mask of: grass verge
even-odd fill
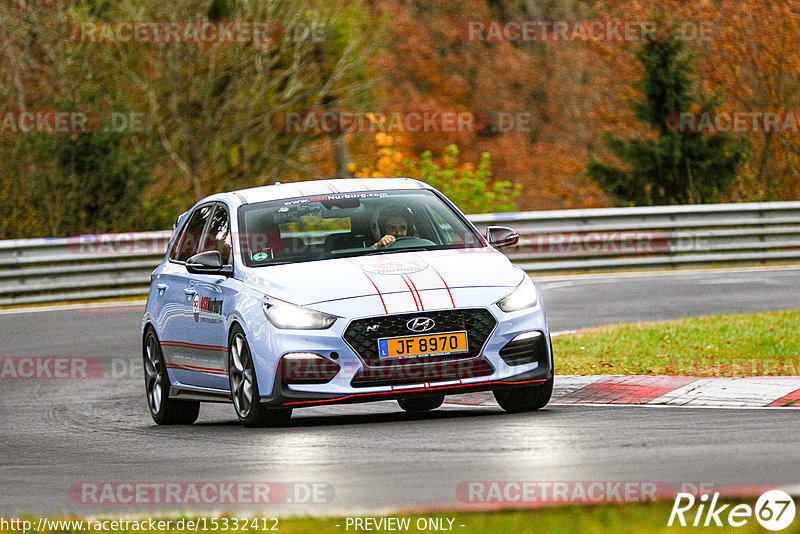
[[[553,338],[557,374],[657,374],[703,376],[800,376],[800,309],[779,312],[701,317],[654,323],[638,323],[600,327]]]

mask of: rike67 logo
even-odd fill
[[[702,494],[697,498],[689,493],[677,493],[667,526],[673,526],[676,519],[679,525],[684,526],[703,527],[728,525],[734,527],[744,526],[754,515],[758,522],[763,528],[773,531],[778,531],[786,528],[793,522],[796,512],[795,503],[791,496],[781,490],[769,490],[762,494],[757,501],[754,508],[747,504],[740,504],[733,506],[719,503],[719,492],[715,493],[710,498],[708,494]]]

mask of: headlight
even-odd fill
[[[522,282],[509,294],[501,300],[497,302],[498,307],[505,312],[511,312],[530,307],[534,307],[538,302],[538,295],[534,283],[530,277],[525,275]]]
[[[262,310],[269,321],[275,326],[282,329],[324,329],[328,328],[335,322],[336,318],[330,315],[319,312],[272,298],[266,297],[262,300]]]

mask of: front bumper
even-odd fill
[[[393,400],[401,397],[416,396],[428,396],[432,394],[450,395],[541,384],[553,378],[552,370],[546,371],[537,369],[526,373],[520,374],[505,380],[481,380],[465,384],[448,382],[434,383],[426,383],[402,387],[390,386],[390,391],[374,392],[360,392],[344,394],[313,393],[293,390],[282,384],[280,380],[276,380],[276,387],[272,395],[261,398],[261,403],[268,407],[289,407],[296,408],[327,404],[340,404],[370,402],[381,400]]]
[[[262,393],[261,403],[268,407],[303,407],[324,404],[368,402],[409,396],[437,394],[447,395],[531,385],[551,380],[553,376],[552,348],[544,314],[540,306],[506,314],[494,305],[484,308],[497,320],[492,331],[479,350],[466,359],[438,362],[445,366],[450,366],[450,373],[429,373],[431,366],[415,375],[408,374],[392,379],[368,383],[359,383],[358,378],[373,371],[344,339],[347,328],[353,321],[344,322],[324,331],[282,332],[277,336],[269,336],[273,342],[269,352],[280,356],[270,361],[256,355],[258,378]],[[285,383],[277,373],[280,357],[293,352],[313,353],[333,361],[340,366],[340,371],[332,380],[323,384],[311,384]],[[541,340],[534,356],[526,360],[518,357],[511,359],[507,356],[512,341],[522,334],[538,332]]]

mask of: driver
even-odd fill
[[[378,223],[381,232],[384,236],[370,247],[376,250],[389,247],[399,237],[407,236],[409,229],[408,219],[402,208],[391,207],[384,210],[380,215]]]

